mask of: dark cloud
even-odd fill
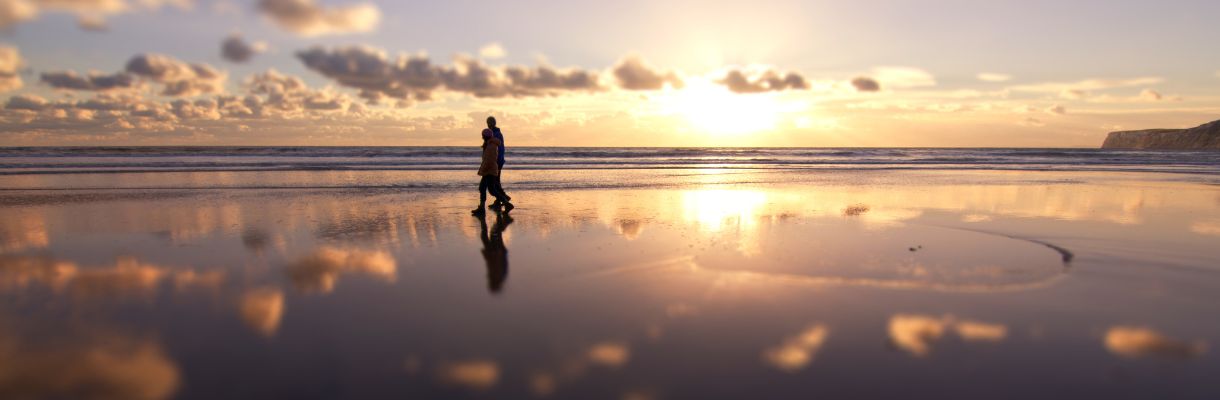
[[[107,135],[118,137],[134,133],[172,133],[188,135],[213,129],[226,130],[240,129],[247,124],[259,124],[269,130],[292,127],[302,131],[313,127],[319,131],[344,131],[359,130],[362,123],[371,123],[366,117],[370,112],[346,94],[327,89],[318,90],[307,87],[301,79],[269,70],[246,79],[243,95],[220,94],[192,99],[176,99],[169,101],[143,97],[147,94],[141,91],[96,92],[91,98],[50,101],[31,94],[11,96],[0,110],[0,133],[27,135],[56,135],[60,137],[75,137],[89,135],[88,141]],[[168,78],[172,73],[153,73],[166,68],[150,68],[144,73]],[[177,75],[169,83],[184,82]]]
[[[736,93],[757,93],[771,91],[806,89],[810,87],[806,79],[799,74],[792,72],[782,74],[773,70],[768,70],[749,78],[742,70],[730,70],[725,77],[717,82],[725,85],[732,91]]]
[[[259,0],[257,9],[278,26],[290,32],[303,36],[315,36],[329,34],[340,34],[372,31],[379,23],[381,15],[379,10],[375,5],[367,3],[331,7],[327,8],[317,4],[312,0]]]
[[[12,96],[5,105],[6,110],[24,110],[37,111],[42,110],[48,107],[48,102],[39,96],[27,94]]]
[[[613,69],[613,73],[622,88],[630,90],[661,90],[667,82],[674,88],[682,88],[684,84],[675,72],[663,72],[656,69],[638,57],[630,56],[620,61]]]
[[[297,57],[310,69],[334,80],[344,86],[360,89],[361,97],[375,102],[384,97],[403,100],[429,100],[435,91],[445,90],[490,98],[509,97],[550,96],[572,91],[593,91],[601,89],[596,73],[577,69],[561,70],[546,66],[530,68],[517,66],[493,67],[471,58],[461,57],[451,66],[433,64],[426,56],[401,56],[393,61],[382,51],[366,47],[353,46],[331,49],[317,47],[297,52]]]
[[[141,54],[130,59],[126,66],[126,72],[140,76],[162,84],[163,88],[162,94],[169,96],[192,96],[201,94],[222,92],[227,75],[206,64],[196,63],[189,64],[165,55],[155,54]]]
[[[852,79],[851,84],[857,91],[862,92],[875,92],[880,91],[881,88],[879,83],[875,80],[871,78],[867,77],[859,77]]]
[[[136,86],[136,81],[133,75],[123,72],[116,73],[108,75],[92,73],[86,76],[80,75],[73,71],[43,72],[40,77],[40,81],[58,89],[101,91],[132,88]]]
[[[266,44],[259,42],[250,43],[245,41],[243,37],[239,35],[231,35],[222,42],[221,49],[221,54],[226,60],[239,63],[248,61],[256,55],[262,53],[266,48]]]

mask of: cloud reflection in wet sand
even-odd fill
[[[340,274],[355,272],[371,275],[387,282],[395,282],[397,275],[396,262],[393,256],[384,251],[345,249],[333,247],[321,247],[303,258],[287,266],[287,274],[297,289],[309,292],[329,293],[333,290]]]
[[[1007,327],[1003,325],[969,320],[959,320],[952,315],[936,316],[913,314],[898,314],[891,316],[888,326],[888,333],[891,343],[901,350],[917,357],[924,357],[932,352],[932,343],[941,339],[948,331],[952,330],[962,339],[966,341],[976,341],[997,342],[1003,340],[1007,335]]]
[[[0,256],[0,288],[23,288],[34,283],[43,284],[58,292],[65,292],[82,299],[111,298],[152,295],[167,280],[171,281],[177,289],[183,290],[195,287],[216,287],[222,283],[225,275],[223,271],[199,271],[164,267],[142,262],[132,257],[119,257],[112,266],[84,268],[73,262],[38,256]]]
[[[1116,355],[1128,358],[1158,357],[1180,359],[1194,358],[1203,354],[1207,349],[1207,342],[1200,340],[1188,341],[1172,338],[1150,328],[1137,326],[1113,326],[1107,332],[1104,339],[1104,344],[1107,350]]]
[[[35,214],[31,212],[10,213],[5,217],[6,221],[0,224],[0,253],[13,252],[26,249],[47,247],[50,242],[44,217],[40,214]]]
[[[11,399],[57,398],[134,400],[167,398],[176,391],[180,383],[180,371],[158,343],[150,340],[132,338],[114,334],[72,332],[68,336],[48,340],[44,337],[34,338],[23,337],[0,326],[0,398]],[[63,329],[55,329],[57,335],[63,335]]]
[[[500,376],[500,366],[493,360],[468,360],[467,361],[449,362],[439,366],[438,375],[442,382],[453,385],[461,386],[480,391],[489,389],[496,385]]]
[[[277,288],[266,287],[249,290],[241,296],[239,307],[241,317],[246,324],[264,336],[273,336],[278,330],[284,311],[284,296],[283,291]]]
[[[592,363],[613,368],[619,368],[626,364],[630,358],[630,350],[626,343],[620,342],[602,342],[594,345],[589,349],[588,354],[589,359]]]
[[[776,368],[786,372],[797,372],[812,362],[819,350],[824,344],[829,334],[829,328],[823,324],[814,324],[796,335],[786,339],[780,345],[768,349],[763,352],[763,359]]]

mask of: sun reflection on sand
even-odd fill
[[[684,192],[683,201],[686,219],[698,223],[704,230],[716,232],[726,229],[734,229],[740,231],[748,231],[757,224],[758,213],[767,200],[766,193],[755,191],[721,190],[701,190]]]

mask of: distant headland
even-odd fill
[[[1220,150],[1220,120],[1187,129],[1154,129],[1110,132],[1101,147],[1105,149],[1141,149],[1164,150]]]

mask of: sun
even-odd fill
[[[704,81],[690,81],[685,88],[667,93],[659,98],[663,112],[682,116],[697,133],[721,136],[734,136],[775,130],[786,107],[776,98],[774,93],[733,93],[723,86]]]

